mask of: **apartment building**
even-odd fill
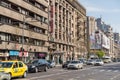
[[[50,22],[49,27],[49,56],[50,60],[55,60],[58,64],[63,62],[67,60],[70,60],[77,59],[77,56],[82,54],[84,57],[85,50],[86,52],[85,39],[85,25],[86,15],[86,11],[84,7],[76,0],[49,0],[49,10],[50,14],[49,18]]]
[[[95,47],[95,33],[98,29],[96,22],[96,21],[95,17],[89,16],[87,16],[87,43],[88,47],[87,45],[88,53],[90,55],[94,55],[95,51],[95,49],[98,47]],[[88,55],[88,57],[89,57],[89,56]]]
[[[104,51],[107,51],[107,55],[111,57],[115,56],[114,55],[114,43],[113,30],[111,26],[106,24],[104,24],[106,23],[102,21],[102,18],[97,18],[96,20],[98,28],[108,37],[110,41],[109,40],[110,44],[110,48],[109,49],[103,48]],[[103,39],[105,39],[104,37]],[[106,40],[107,42],[107,39]]]
[[[4,59],[2,60],[9,59],[19,59],[23,58],[25,61],[30,59],[37,58],[46,58],[46,56],[48,53],[48,17],[48,1],[46,0],[0,0],[0,59]]]

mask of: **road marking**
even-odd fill
[[[79,76],[75,78],[80,78],[80,76]]]
[[[71,78],[68,80],[76,80],[78,79]]]
[[[59,75],[71,72],[73,71],[69,71],[67,72],[57,73],[48,75],[44,75],[39,77],[33,77],[29,79],[32,80],[37,79],[40,78],[38,79],[48,77],[52,76]]]
[[[116,72],[118,72],[118,70],[113,71]]]
[[[38,77],[31,77],[30,80],[36,80],[37,79],[49,77],[57,75],[61,75],[67,73],[73,72],[73,71],[68,71],[66,72],[61,72],[53,74],[40,76]],[[88,70],[96,67],[91,67],[90,68],[86,68],[79,70],[81,71]],[[75,72],[77,71],[74,71],[74,73]]]
[[[107,72],[111,72],[113,70],[107,70]]]
[[[33,80],[45,78],[53,76],[60,75],[72,72],[77,72],[75,71],[71,71],[61,72],[65,70],[59,70],[57,71],[62,71],[54,74],[46,75],[45,75],[37,77],[32,77],[28,80]],[[85,68],[78,71],[90,70],[88,69],[93,69],[101,67],[102,66],[95,66],[97,67],[93,67]],[[100,70],[100,72],[106,71],[104,70]],[[87,74],[90,75],[92,74]],[[54,70],[53,69],[53,71],[54,71]],[[96,69],[96,71],[97,71],[97,70]],[[95,73],[94,72],[94,74],[95,74]]]
[[[88,79],[91,80],[96,80],[94,79]]]
[[[119,74],[115,76],[110,79],[111,80],[115,80],[118,76],[119,78],[120,74]]]
[[[87,75],[82,75],[82,77],[85,77]]]
[[[98,72],[101,72],[106,71],[103,69]]]
[[[92,73],[92,75],[96,73],[92,72],[91,75]]]

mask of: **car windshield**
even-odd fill
[[[37,64],[38,62],[38,60],[35,60],[31,63],[33,64]]]
[[[13,62],[2,62],[0,67],[4,68],[8,68],[12,67]]]
[[[71,61],[71,63],[79,63],[79,61]]]
[[[96,62],[101,62],[101,60],[96,60]]]
[[[70,63],[70,61],[65,62],[68,63]]]
[[[88,62],[94,62],[96,60],[88,60]]]

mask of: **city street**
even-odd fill
[[[83,69],[75,70],[71,70],[63,69],[60,67],[55,68],[51,69],[50,69],[46,72],[33,73],[29,73],[26,79],[16,79],[19,80],[120,80],[120,63],[109,63],[111,64],[106,64],[103,66],[87,66]]]

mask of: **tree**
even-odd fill
[[[101,49],[101,51],[99,51],[96,53],[99,58],[101,58],[105,55],[105,51],[104,53]]]

